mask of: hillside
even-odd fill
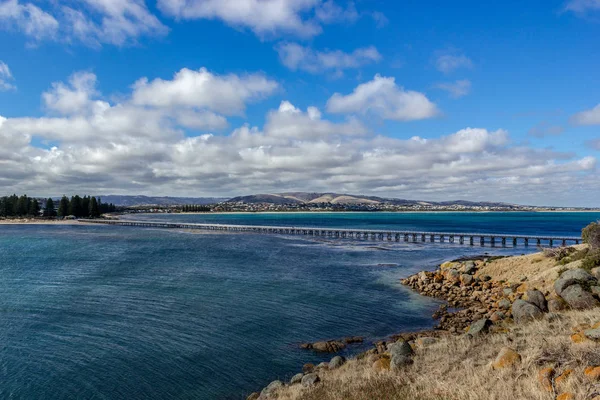
[[[337,204],[379,204],[402,205],[426,205],[449,206],[453,205],[468,206],[511,207],[513,205],[504,203],[490,202],[475,202],[462,200],[437,202],[401,199],[397,198],[385,198],[373,196],[368,196],[348,194],[330,193],[298,192],[287,192],[278,194],[258,194],[234,197],[226,201],[229,203],[260,204],[261,203],[281,205],[285,204],[289,205],[300,204],[318,204],[322,203]]]

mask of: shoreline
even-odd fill
[[[559,292],[556,285],[565,271],[581,274],[581,260],[561,264],[553,256],[540,252],[526,255],[501,257],[477,256],[441,263],[434,271],[425,270],[401,280],[403,284],[422,296],[439,299],[445,302],[432,317],[439,322],[434,328],[388,335],[383,341],[373,342],[370,349],[353,355],[347,360],[330,352],[333,357],[330,362],[317,365],[306,364],[301,373],[294,376],[289,383],[274,381],[261,391],[250,394],[246,400],[273,398],[288,400],[366,398],[361,391],[355,398],[347,395],[348,376],[352,376],[353,383],[362,380],[370,383],[367,391],[364,385],[356,384],[356,389],[369,392],[373,384],[380,385],[381,373],[402,382],[402,378],[394,374],[402,370],[401,375],[411,372],[419,358],[430,358],[429,364],[419,365],[419,369],[429,372],[438,364],[447,363],[449,370],[424,378],[426,385],[433,386],[441,394],[448,390],[438,378],[451,370],[459,372],[449,384],[456,386],[458,381],[468,381],[460,371],[467,366],[456,368],[456,364],[464,364],[466,359],[481,365],[481,353],[491,354],[489,347],[470,354],[460,350],[461,347],[476,347],[485,341],[506,344],[488,369],[473,372],[484,375],[503,368],[513,370],[519,367],[522,356],[515,351],[525,352],[523,345],[516,346],[516,342],[524,342],[533,347],[528,354],[539,354],[537,347],[549,344],[544,340],[538,342],[540,323],[549,331],[547,335],[561,341],[562,345],[576,346],[585,342],[597,353],[595,332],[600,330],[600,321],[591,308],[599,305],[600,292],[591,291],[590,305],[581,307]],[[541,369],[544,365],[528,364],[527,379],[541,382],[542,388],[534,385],[534,391],[553,392],[557,399],[576,399],[575,394],[589,389],[584,384],[589,372],[600,368],[600,357],[596,358],[598,365],[582,363],[576,354],[567,364],[577,366],[567,370],[561,364],[565,362],[557,353],[554,368]],[[404,382],[405,387],[399,389],[396,383],[387,387],[402,393],[407,398],[430,399],[422,393],[432,393],[432,389],[407,387],[422,377],[414,377]],[[556,378],[560,371],[568,377],[573,371],[584,378],[572,386],[559,388],[554,381],[556,367]],[[477,383],[466,389],[478,393],[473,399],[489,398],[486,388]],[[512,390],[497,398],[506,399],[519,398],[516,380],[512,385]],[[596,268],[589,277],[600,290],[600,270]],[[517,362],[510,361],[505,367],[502,357],[503,351],[509,351]],[[429,353],[437,347],[443,347],[450,355]],[[571,326],[556,328],[556,321],[571,321]],[[575,251],[587,250],[586,244],[572,247]],[[565,284],[579,286],[563,277]],[[459,359],[452,363],[447,358],[451,356]],[[546,381],[542,371],[550,371]],[[559,397],[564,393],[570,393],[573,397]],[[579,346],[571,354],[581,351]],[[505,343],[515,343],[511,348]],[[532,391],[528,385],[524,391]],[[398,355],[399,348],[405,353]]]
[[[88,223],[82,222],[78,220],[46,220],[26,219],[4,220],[0,219],[0,225],[91,225]]]
[[[271,214],[275,215],[280,214],[369,214],[381,214],[385,213],[394,214],[432,214],[461,213],[472,213],[476,214],[495,213],[600,213],[600,209],[595,210],[446,210],[434,211],[430,210],[426,211],[389,211],[385,210],[375,211],[235,211],[213,212],[186,212],[156,213],[146,212],[123,214],[119,215],[230,215],[243,214],[247,215],[260,214],[260,215]]]

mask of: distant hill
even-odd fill
[[[121,207],[143,206],[154,205],[159,206],[182,205],[194,205],[215,204],[226,200],[226,198],[210,198],[174,197],[134,196],[118,195],[106,195],[104,196],[99,196],[103,203],[111,203]]]
[[[454,205],[469,206],[509,207],[513,204],[488,202],[475,202],[462,200],[438,202],[411,200],[392,198],[385,198],[373,196],[367,196],[347,194],[329,193],[293,192],[276,194],[260,194],[234,197],[226,201],[229,203],[235,203],[256,204],[263,203],[281,205],[328,203],[331,204],[382,204],[405,205],[428,205],[449,206]]]

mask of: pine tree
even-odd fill
[[[48,198],[46,202],[46,205],[44,211],[44,216],[47,217],[52,217],[56,216],[56,212],[54,208],[54,203],[52,198]]]
[[[81,201],[81,206],[80,217],[85,217],[89,216],[90,204],[90,200],[89,196],[84,196]]]
[[[89,202],[89,216],[92,218],[96,218],[100,216],[100,212],[99,207],[97,201],[95,197],[91,197],[91,199]]]
[[[31,217],[35,217],[39,216],[40,207],[37,199],[33,199],[29,201],[29,207],[27,215]]]
[[[69,199],[65,196],[63,196],[60,201],[58,211],[58,216],[63,218],[69,215],[70,206]]]

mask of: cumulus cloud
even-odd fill
[[[454,50],[449,50],[442,52],[438,53],[435,62],[436,68],[440,71],[447,74],[452,72],[458,69],[465,68],[472,68],[473,64],[470,58],[463,54],[459,53]]]
[[[471,89],[472,84],[467,78],[463,80],[458,80],[454,82],[446,82],[437,84],[436,87],[443,90],[447,91],[452,97],[457,98],[463,97],[469,94]]]
[[[45,105],[48,109],[65,115],[83,113],[87,113],[88,109],[92,106],[92,102],[91,97],[96,94],[96,75],[89,72],[77,72],[70,77],[68,85],[62,82],[56,82],[52,84],[52,88],[41,95]]]
[[[322,32],[322,25],[336,22],[353,21],[359,16],[352,2],[345,9],[332,0],[325,1],[321,0],[158,0],[157,4],[164,14],[181,19],[215,19],[220,20],[233,27],[250,29],[257,35],[263,38],[275,37],[286,34],[304,38],[316,36]]]
[[[600,125],[600,103],[592,109],[580,112],[574,115],[570,119],[571,123],[578,125]]]
[[[13,83],[11,83],[14,79],[10,70],[7,64],[0,60],[0,92],[4,91],[13,90],[16,88]]]
[[[185,68],[175,74],[173,80],[165,80],[158,78],[152,81],[145,78],[138,80],[133,86],[134,92],[132,98],[134,104],[158,107],[176,107],[180,106],[187,107],[204,108],[227,115],[242,115],[247,102],[259,99],[270,95],[278,89],[278,83],[260,74],[253,74],[242,76],[232,74],[223,76],[216,75],[203,68],[197,71]]]
[[[4,29],[10,29],[22,32],[34,43],[45,41],[80,42],[88,45],[97,46],[104,44],[111,44],[120,46],[136,42],[141,36],[162,36],[168,33],[168,28],[160,22],[158,18],[149,11],[144,0],[91,0],[56,2],[46,2],[46,9],[42,9],[38,5],[18,0],[8,0],[0,5],[0,20]]]
[[[291,70],[300,70],[315,74],[327,71],[334,71],[339,74],[344,70],[358,68],[365,65],[378,62],[383,58],[374,46],[356,49],[349,54],[340,50],[332,50],[318,51],[314,50],[309,47],[305,47],[295,43],[281,43],[276,48],[282,63]]]
[[[407,90],[397,85],[394,78],[376,75],[372,81],[358,85],[351,94],[345,95],[336,92],[327,102],[327,110],[332,113],[357,114],[373,114],[384,119],[402,121],[418,120],[435,117],[439,112],[437,106],[428,99],[423,93]]]
[[[299,190],[349,192],[437,200],[454,198],[545,203],[547,198],[570,205],[600,190],[594,157],[578,158],[572,154],[514,144],[506,131],[469,128],[430,137],[395,138],[377,135],[356,120],[334,121],[327,119],[316,106],[302,110],[288,101],[281,102],[279,109],[268,111],[264,127],[245,124],[225,136],[189,130],[190,120],[206,118],[207,113],[219,118],[204,101],[203,107],[176,106],[138,103],[133,102],[136,89],[119,103],[108,102],[97,88],[96,77],[88,72],[74,74],[67,83],[55,83],[43,96],[48,115],[41,117],[0,118],[0,163],[3,171],[0,182],[5,191],[43,195],[82,192],[99,194],[110,193],[229,196],[243,193]],[[53,144],[48,148],[33,144],[44,141]],[[193,86],[190,90],[206,90],[201,86]]]
[[[267,136],[294,138],[299,140],[312,138],[313,139],[325,138],[332,135],[351,136],[357,136],[367,134],[368,130],[363,124],[356,120],[352,119],[345,123],[334,123],[322,119],[322,115],[319,109],[315,107],[309,107],[306,112],[303,112],[288,101],[283,101],[278,110],[269,112],[264,131]]]

